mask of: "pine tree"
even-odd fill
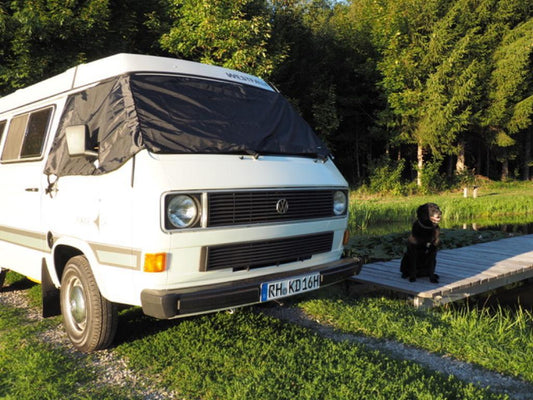
[[[506,34],[494,54],[494,69],[492,73],[490,88],[490,106],[487,110],[485,124],[492,133],[492,144],[502,161],[511,158],[518,157],[519,147],[523,148],[523,179],[529,179],[529,173],[531,150],[531,137],[533,130],[533,17],[515,27]],[[523,131],[523,142],[517,147],[517,135]]]

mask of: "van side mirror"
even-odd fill
[[[88,149],[88,125],[77,125],[66,127],[65,133],[67,144],[68,152],[71,157],[78,156],[85,156],[97,158],[99,153]]]

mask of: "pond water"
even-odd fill
[[[445,221],[439,225],[442,229],[467,230],[473,230],[478,231],[491,230],[500,231],[508,233],[527,234],[533,234],[533,217],[529,215],[529,218],[524,218],[524,221],[518,223],[514,221],[510,222],[496,219],[489,221],[459,223],[454,221],[448,223]],[[353,235],[361,234],[368,235],[383,235],[387,234],[407,232],[411,230],[412,221],[392,221],[374,224],[370,224],[365,230],[357,230],[352,232]]]
[[[508,233],[533,234],[533,221],[528,223],[507,223],[483,224],[472,223],[462,224],[457,224],[445,228],[452,229],[465,229],[478,231],[489,230],[494,230]]]

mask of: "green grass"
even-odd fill
[[[143,315],[135,308],[121,312],[121,325],[116,352],[126,358],[130,367],[166,390],[173,390],[188,399],[383,399],[502,399],[507,398],[447,376],[428,371],[414,363],[393,359],[382,353],[368,350],[362,345],[340,343],[324,338],[309,330],[271,318],[247,309],[234,314],[220,313],[177,321],[157,321]],[[18,310],[0,304],[0,399],[134,399],[143,397],[129,389],[95,384],[96,374],[89,363],[89,356],[69,352],[39,340],[39,334],[49,327],[59,323],[59,318],[38,322],[28,321]]]
[[[414,363],[392,359],[383,353],[367,350],[364,346],[347,343],[338,343],[320,336],[309,330],[249,311],[244,310],[233,314],[221,313],[179,321],[165,329],[133,341],[126,341],[118,346],[117,351],[129,360],[130,366],[154,378],[163,386],[176,391],[188,399],[370,399],[487,399],[499,397],[469,384],[465,384],[452,377],[431,373]],[[135,319],[134,324],[140,324],[141,320]]]
[[[425,311],[417,310],[403,300],[368,296],[360,298],[326,298],[303,301],[299,305],[303,310],[314,318],[328,323],[345,332],[355,333],[382,339],[391,339],[479,365],[490,370],[521,378],[533,382],[533,316],[531,312],[521,307],[514,308],[504,307],[469,307],[467,303]]]
[[[443,212],[442,228],[459,224],[476,222],[484,224],[503,222],[508,223],[533,222],[533,182],[519,182],[517,183],[494,183],[483,186],[479,189],[479,196],[475,199],[471,197],[464,198],[462,192],[455,191],[428,196],[419,195],[406,197],[396,196],[370,196],[353,191],[350,197],[350,229],[354,232],[364,233],[375,226],[385,225],[382,233],[390,232],[392,222],[408,229],[410,224],[415,218],[416,208],[420,205],[427,202],[433,202],[438,204]]]
[[[17,400],[22,399],[26,400],[87,399],[130,399],[135,398],[131,393],[115,387],[99,386],[94,386],[94,372],[90,367],[87,359],[67,352],[63,349],[57,348],[39,339],[39,334],[52,325],[56,325],[60,322],[58,318],[37,322],[28,321],[19,310],[0,304],[0,398]]]
[[[42,307],[41,286],[29,280],[24,276],[17,273],[13,271],[8,271],[6,277],[4,284],[4,287],[10,286],[14,289],[22,290],[27,289],[25,293],[30,305],[34,307]]]

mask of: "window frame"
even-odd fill
[[[0,150],[2,147],[1,148],[3,136],[5,130],[8,125],[7,123],[7,119],[2,119],[4,120],[0,120]]]
[[[46,147],[55,110],[55,104],[39,108],[12,116],[8,123],[4,129],[4,133],[5,138],[0,158],[0,164],[36,161],[43,160]],[[42,135],[36,135],[29,131],[32,121],[32,116],[46,110],[49,114],[45,126],[39,125],[36,127],[42,130]],[[25,155],[25,151],[31,149],[29,141],[37,138],[41,138],[39,153],[29,153],[29,155]],[[17,126],[12,123],[23,123],[22,130]],[[12,148],[7,150],[8,145]]]

